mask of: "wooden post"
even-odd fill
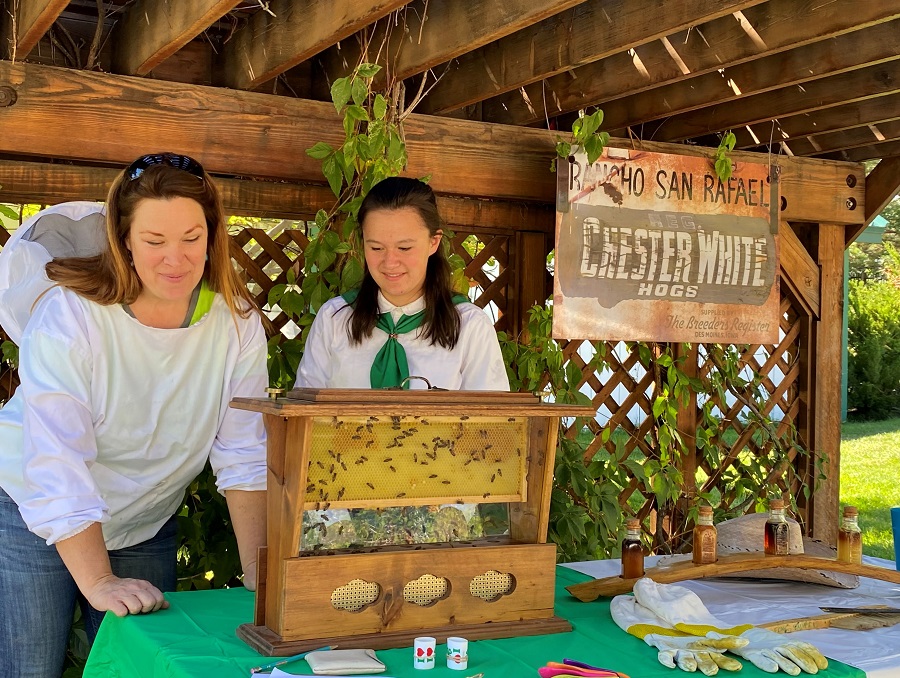
[[[825,461],[824,471],[827,477],[813,495],[810,518],[810,532],[813,537],[831,544],[836,544],[839,521],[840,440],[841,420],[841,380],[843,285],[843,261],[845,237],[845,225],[822,223],[819,228],[818,263],[821,271],[820,316],[815,325],[815,371],[811,378],[814,388],[813,404],[814,448],[818,457]]]
[[[515,284],[512,322],[510,327],[512,336],[517,336],[528,328],[528,310],[536,304],[543,304],[551,291],[548,287],[547,280],[546,258],[549,251],[546,234],[538,232],[517,232],[515,241],[514,276]]]

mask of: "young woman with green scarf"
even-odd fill
[[[365,257],[364,276],[360,288],[324,303],[311,326],[295,386],[317,388],[425,388],[425,382],[405,379],[410,376],[424,377],[435,387],[456,390],[509,390],[509,383],[493,324],[487,314],[462,296],[454,296],[451,285],[449,262],[440,250],[442,231],[434,193],[427,185],[416,179],[393,177],[376,184],[365,197],[358,214]]]

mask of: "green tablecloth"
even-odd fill
[[[101,627],[84,673],[84,678],[192,678],[212,676],[216,678],[248,678],[250,668],[274,660],[259,655],[235,636],[237,625],[252,620],[253,595],[243,589],[167,593],[171,608],[153,614],[120,618],[107,614]],[[567,657],[624,672],[633,678],[675,678],[683,674],[657,664],[655,650],[620,630],[611,620],[608,599],[584,604],[568,595],[564,587],[590,578],[567,568],[557,567],[556,614],[569,620],[575,629],[572,633],[470,642],[468,671],[449,670],[441,661],[428,675],[413,668],[411,649],[378,650],[378,656],[387,666],[386,675],[402,678],[465,678],[480,672],[487,678],[521,678],[537,675],[536,668],[548,661],[559,661]],[[823,678],[865,678],[865,672],[832,660],[828,670],[817,674]],[[720,676],[736,675],[745,678],[772,678],[745,661],[740,675],[720,671]],[[292,672],[312,674],[305,662],[300,661],[281,667]],[[438,646],[438,658],[443,655],[446,646]]]

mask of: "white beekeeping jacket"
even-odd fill
[[[36,299],[54,284],[46,276],[45,265],[54,258],[98,255],[105,247],[105,204],[96,202],[79,201],[63,203],[44,209],[24,222],[0,252],[0,325],[13,342],[19,344]]]

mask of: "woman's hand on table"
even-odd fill
[[[164,598],[162,592],[148,581],[138,579],[120,578],[111,574],[100,578],[84,594],[91,606],[100,611],[109,611],[120,617],[130,614],[138,614],[154,612],[169,607],[169,603]]]

